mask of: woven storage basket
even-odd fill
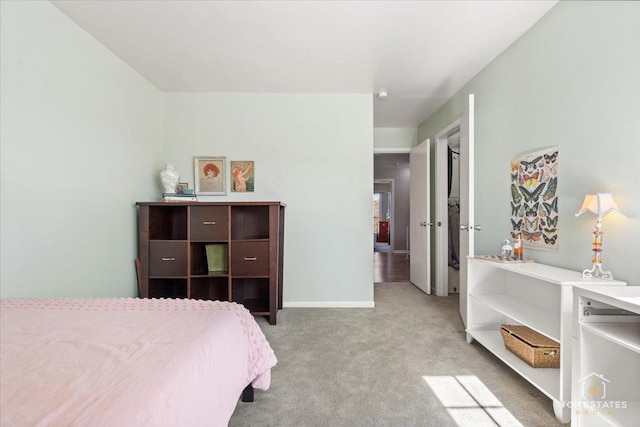
[[[506,325],[502,325],[501,332],[506,348],[534,368],[560,368],[560,347],[559,343],[536,332],[525,326]]]

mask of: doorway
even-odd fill
[[[394,184],[393,180],[374,180],[373,209],[374,252],[391,252],[393,247],[392,240],[395,233],[392,233],[393,205],[393,192]]]
[[[436,207],[435,272],[436,295],[443,296],[448,295],[449,282],[459,284],[456,290],[459,294],[459,311],[464,325],[466,326],[467,296],[467,257],[474,257],[474,233],[481,230],[481,225],[475,224],[474,205],[474,127],[475,105],[474,94],[469,94],[467,102],[460,118],[455,121],[436,135],[435,154],[436,161],[435,186],[436,195],[435,200]],[[449,224],[449,160],[449,148],[457,145],[458,151],[459,191],[457,199],[457,206],[459,226],[455,230],[459,236],[455,240],[459,242],[458,257],[459,270],[449,270],[449,232],[452,228]],[[448,278],[450,271],[454,271],[458,277]]]
[[[459,271],[461,259],[460,250],[460,124],[456,121],[436,136],[436,215],[437,219],[436,240],[436,265],[435,272],[437,293],[442,296],[459,292]]]
[[[373,214],[374,283],[389,282],[409,282],[408,235],[409,211],[409,156],[408,151],[401,150],[400,152],[392,152],[374,153]]]

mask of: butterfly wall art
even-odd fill
[[[511,196],[510,201],[512,236],[519,232],[522,236],[525,248],[557,251],[559,247],[558,228],[558,179],[559,147],[556,146],[519,156],[511,161],[510,174],[511,180],[510,184]]]

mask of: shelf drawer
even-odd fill
[[[233,242],[231,248],[231,272],[233,276],[269,276],[269,241],[265,242]]]
[[[228,208],[225,206],[191,206],[190,217],[191,240],[211,241],[218,240],[227,240],[229,235],[228,216]]]
[[[150,242],[149,249],[149,272],[150,276],[161,277],[173,277],[186,276],[188,271],[187,264],[187,242]]]

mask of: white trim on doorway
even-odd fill
[[[435,234],[435,293],[439,296],[448,296],[448,243],[449,238],[448,209],[448,149],[449,137],[458,132],[460,128],[461,118],[459,118],[446,127],[435,136],[435,216],[436,229]]]
[[[407,249],[403,250],[394,250],[395,235],[395,231],[393,223],[395,216],[395,195],[394,180],[384,179],[378,180],[374,179],[374,183],[381,181],[391,181],[392,191],[392,203],[391,220],[389,225],[390,235],[391,237],[389,242],[393,252],[396,253],[409,253],[409,240],[407,240]],[[374,148],[373,151],[374,155],[377,154],[410,154],[412,148]]]
[[[394,230],[395,208],[395,179],[374,179],[374,184],[388,184],[390,188],[390,197],[388,201],[388,210],[390,218],[388,218],[389,224],[389,232],[390,238],[389,243],[391,250],[395,252],[394,248],[395,234]]]

